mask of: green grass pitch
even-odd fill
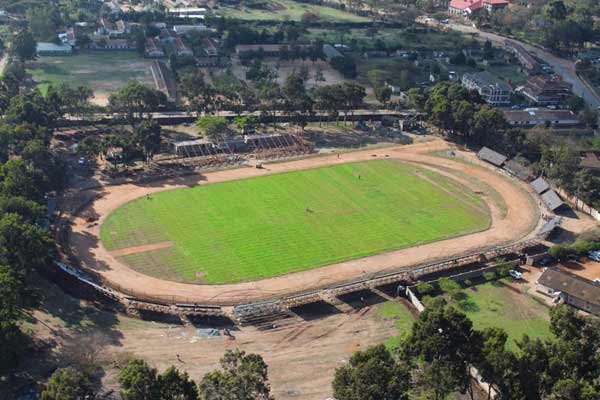
[[[431,171],[391,160],[375,160],[299,171],[160,192],[147,199],[143,197],[122,206],[108,216],[101,229],[101,239],[108,250],[166,241],[175,243],[172,247],[123,256],[122,260],[138,271],[161,278],[180,281],[219,284],[258,279],[294,272],[486,229],[490,223],[489,212],[483,201],[470,190]]]

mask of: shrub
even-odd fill
[[[496,273],[493,271],[488,271],[483,274],[485,280],[488,281],[494,280],[496,277]]]
[[[454,294],[455,293],[461,289],[459,284],[450,278],[445,277],[440,279],[439,278],[438,284],[440,288],[442,291],[450,294]]]
[[[424,282],[417,285],[416,288],[417,291],[420,296],[425,296],[432,293],[434,291],[434,287],[430,284],[426,282]]]

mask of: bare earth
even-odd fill
[[[377,305],[349,313],[342,313],[309,321],[301,321],[288,326],[268,331],[261,331],[251,327],[245,327],[232,331],[234,340],[225,337],[209,338],[200,338],[193,326],[181,327],[158,324],[154,327],[121,331],[123,335],[118,345],[106,350],[110,358],[118,358],[120,354],[134,354],[145,359],[160,372],[173,365],[185,371],[198,382],[205,373],[217,368],[219,360],[227,349],[238,349],[262,355],[269,367],[269,377],[275,399],[313,400],[326,398],[332,394],[331,384],[335,369],[347,362],[353,352],[381,343],[398,332],[391,321],[383,320],[377,316]],[[110,387],[116,386],[115,375],[106,377],[105,384]]]
[[[172,246],[174,242],[168,241],[164,241],[166,242],[161,242],[143,245],[129,247],[111,251],[112,256],[116,257],[134,254],[155,250],[167,248]]]
[[[82,267],[94,271],[107,283],[131,294],[139,295],[150,294],[154,296],[181,302],[192,302],[228,305],[280,295],[344,281],[380,271],[390,270],[457,255],[491,246],[510,242],[530,235],[538,223],[540,213],[537,204],[526,184],[502,175],[486,164],[479,161],[470,153],[457,152],[463,161],[434,156],[427,153],[451,148],[450,144],[439,139],[431,142],[381,149],[360,151],[344,154],[339,158],[335,155],[310,158],[282,163],[268,164],[263,170],[249,167],[195,175],[146,184],[128,184],[102,187],[99,197],[77,215],[71,217],[72,229],[69,239],[72,252],[81,262]],[[219,285],[209,285],[178,283],[154,278],[137,272],[118,260],[103,247],[99,239],[100,226],[110,212],[127,202],[150,193],[188,186],[205,184],[336,164],[369,160],[376,157],[387,157],[431,169],[460,181],[473,190],[482,190],[474,182],[457,176],[471,176],[495,189],[507,208],[505,212],[501,212],[492,197],[483,194],[492,214],[492,223],[488,230],[459,237],[330,265],[319,268],[251,282]],[[98,223],[90,225],[81,215],[94,213],[99,216]]]

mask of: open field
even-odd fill
[[[154,88],[153,80],[150,68],[152,61],[139,56],[136,52],[122,51],[120,52],[95,52],[81,53],[69,56],[45,57],[39,57],[29,71],[43,92],[47,89],[48,85],[53,84],[67,83],[73,86],[83,85],[88,86],[94,90],[95,102],[102,105],[106,104],[108,96],[131,80],[136,80]]]
[[[431,171],[387,160],[340,165],[164,192],[132,201],[109,215],[102,226],[101,237],[106,248],[112,251],[136,246],[149,245],[129,252],[113,254],[140,272],[157,277],[185,281],[218,284],[269,277],[313,268],[324,265],[479,231],[489,226],[490,218],[484,202],[466,188]]]
[[[65,202],[64,214],[71,227],[65,242],[70,254],[82,268],[98,275],[104,282],[130,294],[175,302],[193,302],[223,305],[233,305],[241,302],[256,301],[324,286],[337,284],[368,275],[390,271],[478,251],[533,236],[540,219],[539,209],[528,187],[521,183],[498,174],[495,170],[477,161],[473,154],[454,148],[455,158],[443,158],[430,155],[448,148],[449,144],[439,139],[410,145],[375,148],[335,155],[324,155],[268,164],[261,169],[247,167],[175,177],[144,183],[131,183],[96,188],[80,192],[76,195],[86,204],[73,209]],[[108,216],[120,207],[134,200],[169,190],[210,184],[329,166],[366,161],[376,159],[394,160],[436,173],[458,183],[482,198],[490,209],[491,221],[489,229],[416,246],[394,250],[265,279],[217,285],[176,282],[153,277],[135,270],[105,248],[100,238],[100,230]],[[498,206],[498,199],[506,206],[505,211]],[[97,220],[93,223],[88,222],[90,216]],[[467,159],[471,162],[462,162],[458,160]]]
[[[514,291],[498,282],[489,282],[465,289],[467,297],[459,308],[471,319],[475,328],[480,330],[490,327],[500,327],[506,330],[509,336],[508,346],[514,350],[516,345],[514,340],[520,340],[524,334],[534,338],[546,338],[551,336],[549,329],[549,309],[528,295]]]
[[[267,3],[269,8],[261,9],[255,9],[246,7],[242,8],[224,7],[220,7],[218,14],[227,17],[248,20],[289,20],[300,21],[304,13],[311,13],[316,15],[323,21],[367,22],[371,19],[330,7],[309,4],[298,3],[290,0],[272,0]]]

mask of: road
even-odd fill
[[[595,109],[600,107],[600,95],[576,74],[575,65],[573,61],[559,57],[547,51],[523,42],[496,34],[482,31],[472,26],[467,26],[451,21],[447,24],[443,25],[455,30],[468,34],[476,34],[481,38],[489,40],[493,43],[499,45],[503,45],[505,40],[509,39],[519,44],[529,52],[547,64],[553,67],[555,72],[563,78],[563,80],[571,84],[573,93],[583,98],[588,105]]]

